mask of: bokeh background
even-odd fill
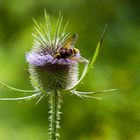
[[[79,88],[79,90],[86,91],[92,91],[111,88],[115,88],[119,90],[111,93],[103,93],[98,95],[104,99],[100,100],[81,99],[75,96],[65,95],[63,96],[61,128],[60,132],[61,136],[61,140],[140,140],[140,73],[139,75],[140,62],[140,1],[136,0],[135,1],[129,0],[125,1],[119,0],[69,0],[71,1],[61,0],[0,0],[0,81],[21,89],[32,89],[29,79],[28,65],[25,59],[25,53],[31,49],[33,39],[32,34],[34,24],[32,18],[34,18],[39,22],[43,21],[44,15],[44,7],[49,14],[54,25],[60,10],[64,16],[64,23],[69,19],[69,24],[68,31],[79,34],[79,38],[75,47],[79,48],[83,56],[90,60],[94,52],[101,33],[106,23],[110,25],[101,49],[100,54],[96,62],[94,69],[90,71],[83,84]],[[31,101],[22,101],[18,102],[14,101],[0,101],[0,140],[48,140],[48,103],[46,99],[42,100],[36,107],[35,104],[37,100],[35,99]],[[0,89],[0,97],[20,97],[28,94],[19,93],[11,91],[1,86]]]

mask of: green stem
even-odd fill
[[[59,125],[60,117],[61,112],[60,114],[61,103],[60,92],[56,91],[54,93],[50,94],[50,100],[49,98],[50,107],[49,116],[50,114],[49,121],[50,121],[49,128],[50,140],[58,140],[59,136],[58,128],[59,129],[60,127]]]

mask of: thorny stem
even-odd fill
[[[59,136],[59,134],[58,130],[60,127],[59,123],[60,119],[60,114],[61,114],[60,110],[61,106],[61,101],[60,92],[58,91],[53,92],[55,93],[50,94],[49,104],[50,106],[49,116],[50,114],[49,120],[50,122],[49,127],[49,131],[50,139],[48,140],[58,140]]]

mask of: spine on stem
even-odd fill
[[[48,140],[58,140],[59,136],[59,131],[58,131],[60,127],[60,116],[61,112],[60,111],[61,105],[61,101],[60,92],[58,91],[53,92],[55,93],[50,94],[49,103],[50,108],[49,113],[49,124],[50,122],[49,127],[49,131],[50,139]]]

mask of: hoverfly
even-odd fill
[[[78,36],[78,34],[73,34],[75,35],[71,35],[66,41],[62,47],[60,47],[58,51],[54,52],[54,58],[60,59],[61,58],[66,59],[70,59],[78,62],[85,63],[88,61],[86,60],[81,56],[76,56],[79,52],[80,51],[76,48],[74,46],[77,40]]]

